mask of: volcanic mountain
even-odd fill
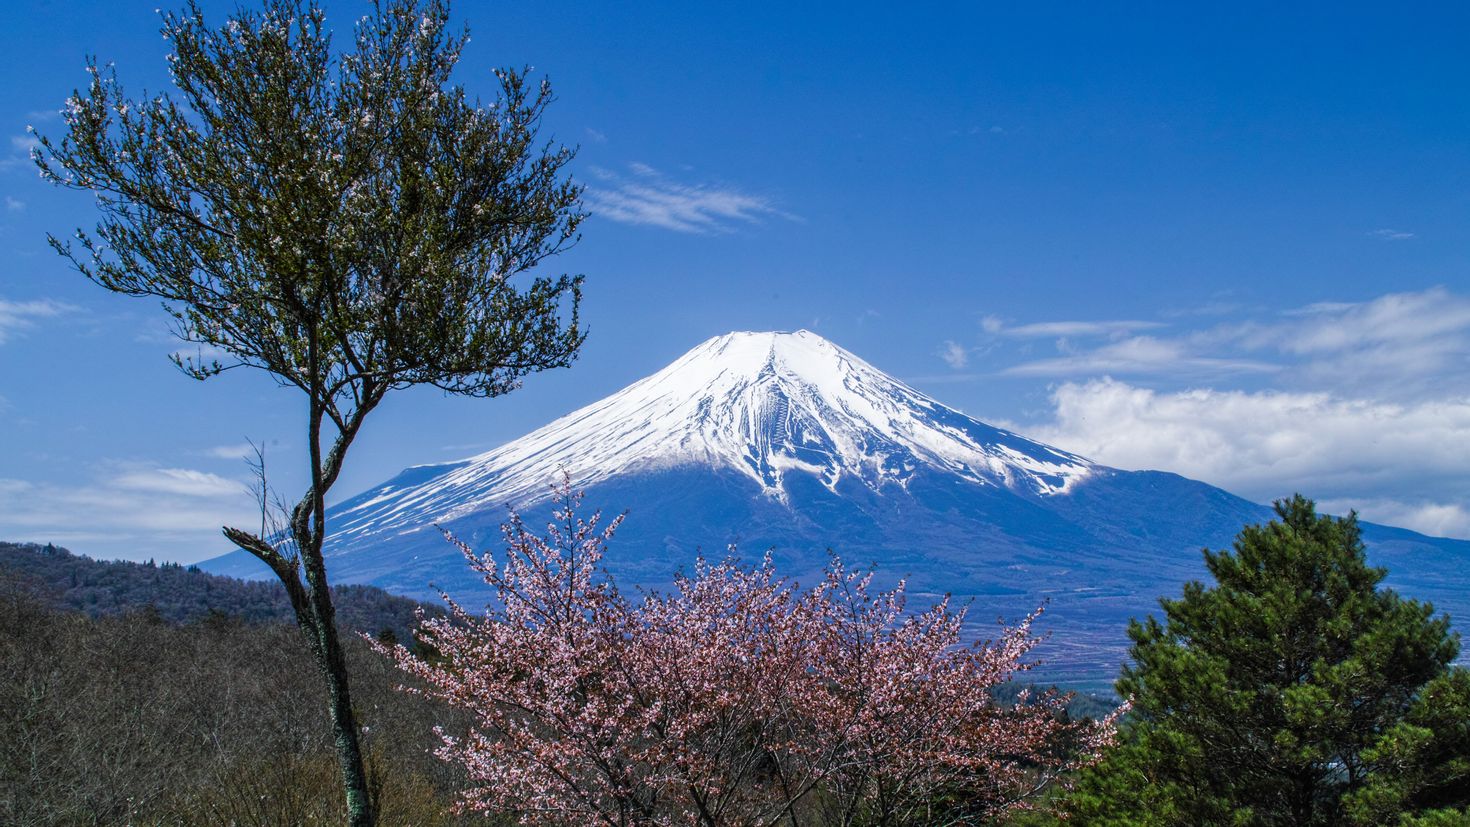
[[[1042,652],[1050,677],[1084,685],[1106,684],[1124,655],[1126,620],[1155,610],[1157,596],[1178,594],[1185,580],[1203,576],[1200,548],[1226,546],[1243,525],[1271,518],[1271,509],[1168,472],[1117,470],[975,420],[898,381],[815,333],[730,333],[704,342],[661,371],[500,448],[458,462],[414,467],[329,509],[328,565],[335,582],[363,582],[421,598],[440,589],[467,598],[483,590],[436,525],[481,548],[497,543],[508,505],[522,511],[533,526],[548,516],[552,484],[567,473],[589,508],[630,512],[606,559],[620,582],[659,587],[701,553],[720,557],[732,543],[746,556],[771,551],[780,569],[806,582],[836,553],[851,564],[875,566],[881,580],[907,579],[912,601],[923,602],[947,593],[970,602],[970,621],[982,636],[995,618],[1015,619],[1045,603],[1042,625],[1054,635]],[[1460,573],[1470,560],[1470,543],[1367,525],[1371,559],[1392,570],[1390,582],[1461,617],[1469,607]],[[265,568],[241,551],[204,564],[210,571],[263,577]]]

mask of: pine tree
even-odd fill
[[[1396,816],[1401,827],[1470,824],[1470,670],[1455,668],[1442,673],[1422,689],[1415,704],[1399,722],[1388,728],[1365,755],[1374,769],[1365,785],[1344,797],[1350,822],[1356,825],[1394,824]]]
[[[1132,699],[1135,719],[1120,746],[1083,776],[1070,806],[1078,823],[1106,825],[1338,825],[1354,818],[1366,824],[1392,824],[1400,815],[1426,807],[1464,806],[1466,769],[1446,765],[1454,753],[1467,758],[1464,717],[1459,719],[1459,741],[1434,734],[1435,723],[1466,709],[1470,687],[1463,671],[1449,667],[1460,649],[1447,617],[1381,586],[1386,570],[1367,565],[1355,514],[1343,519],[1316,514],[1313,502],[1300,496],[1276,503],[1277,520],[1242,530],[1231,551],[1205,551],[1205,564],[1216,585],[1188,582],[1180,600],[1160,600],[1165,619],[1130,623],[1131,660],[1117,684],[1119,694]]]
[[[236,366],[258,368],[302,393],[307,489],[280,518],[280,531],[224,529],[229,540],[263,560],[282,582],[327,685],[331,718],[352,824],[372,824],[372,807],[322,547],[328,532],[325,499],[368,415],[394,390],[425,383],[456,394],[490,397],[509,392],[525,374],[570,364],[585,338],[576,320],[581,276],[530,274],[577,240],[582,189],[565,176],[572,151],[537,138],[542,115],[552,98],[548,83],[529,83],[519,71],[501,70],[496,99],[483,105],[450,80],[466,37],[449,32],[447,0],[377,0],[340,53],[314,0],[266,0],[263,12],[237,11],[218,29],[207,24],[197,4],[162,17],[175,93],[129,99],[111,68],[90,64],[90,85],[66,101],[66,135],[58,142],[41,135],[34,157],[47,181],[92,193],[103,215],[96,231],[51,243],[86,276],[110,291],[162,301],[181,340],[199,347],[200,360],[175,360],[188,376],[203,380]]]

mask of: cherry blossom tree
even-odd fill
[[[1027,668],[1035,614],[987,642],[962,643],[965,614],[943,602],[917,614],[906,614],[904,590],[875,591],[872,572],[850,572],[834,556],[821,582],[807,590],[778,575],[769,556],[756,565],[700,560],[667,591],[631,599],[622,594],[600,563],[620,520],[578,517],[579,496],[563,481],[551,524],[538,536],[514,512],[503,528],[505,551],[479,553],[451,537],[493,591],[495,600],[483,614],[472,613],[449,597],[449,617],[422,620],[419,635],[439,654],[427,660],[400,646],[377,648],[418,680],[411,689],[471,711],[476,724],[466,735],[441,732],[440,758],[463,766],[470,779],[461,808],[513,815],[521,824],[710,825],[967,823],[1025,805],[1064,770],[1092,759],[1113,734],[1113,721],[1070,721],[1063,713],[1066,696],[1049,692],[1006,705],[991,691]]]

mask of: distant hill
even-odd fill
[[[168,623],[185,624],[222,614],[251,624],[296,622],[283,587],[275,581],[248,581],[204,572],[195,566],[152,562],[98,561],[50,544],[0,542],[0,589],[20,589],[58,610],[82,612],[93,618],[149,610]],[[399,640],[407,640],[416,623],[415,611],[422,606],[429,614],[442,614],[442,608],[391,594],[373,586],[347,585],[333,588],[338,620],[347,629],[375,634],[390,629]]]

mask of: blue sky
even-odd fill
[[[401,393],[373,415],[334,494],[342,498],[409,466],[489,449],[656,370],[705,338],[734,329],[812,329],[950,405],[1119,467],[1172,469],[1262,501],[1300,490],[1332,508],[1440,534],[1470,537],[1470,57],[1470,17],[1461,5],[1263,4],[1197,9],[1195,4],[792,4],[458,3],[455,14],[473,33],[458,79],[490,95],[492,66],[528,64],[549,75],[559,94],[547,128],[582,151],[574,165],[594,211],[581,242],[558,266],[586,274],[590,340],[574,368],[532,377],[519,392],[496,400],[449,399],[429,390]],[[88,197],[47,188],[28,164],[26,125],[59,136],[55,111],[83,76],[85,54],[113,61],[131,91],[164,89],[165,47],[151,3],[35,3],[0,30],[0,398],[0,539],[52,540],[95,556],[194,560],[226,550],[215,527],[252,514],[240,448],[247,438],[265,443],[272,479],[288,492],[300,486],[302,400],[262,376],[233,372],[203,384],[182,377],[165,358],[173,349],[157,306],[112,295],[75,274],[45,246],[44,235],[94,223]],[[328,16],[343,32],[363,4],[331,1]],[[234,3],[203,3],[217,21]]]

